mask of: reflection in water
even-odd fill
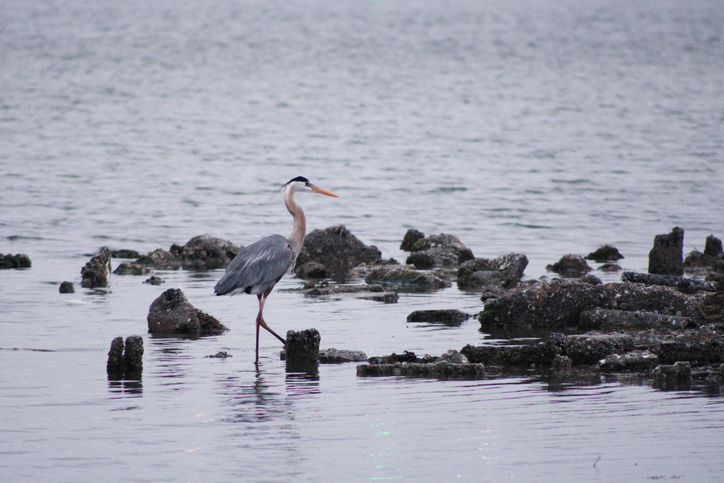
[[[114,379],[109,377],[108,385],[111,396],[111,399],[119,399],[129,397],[141,397],[143,392],[143,385],[140,377],[132,379]]]

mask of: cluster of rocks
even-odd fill
[[[140,379],[143,368],[143,339],[139,336],[133,335],[128,337],[124,340],[121,336],[113,339],[108,355],[107,368],[107,372],[109,379]]]
[[[14,255],[10,254],[0,254],[0,269],[11,269],[30,268],[32,264],[30,258],[25,254],[18,254]]]

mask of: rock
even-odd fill
[[[401,376],[418,377],[466,379],[476,379],[485,376],[485,365],[476,363],[458,364],[441,361],[432,363],[423,363],[405,362],[389,364],[366,364],[358,365],[356,371],[358,377],[381,376]]]
[[[406,263],[410,265],[414,265],[416,269],[427,270],[435,268],[455,268],[465,261],[470,260],[474,258],[472,251],[468,248],[456,237],[452,235],[441,234],[427,237],[416,241],[411,247],[412,254],[407,259]]]
[[[110,350],[108,354],[107,369],[108,378],[115,379],[129,378],[136,379],[140,378],[143,368],[143,355],[144,351],[143,344],[143,339],[139,336],[133,335],[127,337],[124,346],[124,341],[122,337],[117,337],[113,339]]]
[[[621,266],[615,263],[603,263],[599,268],[600,271],[605,272],[616,272],[620,270],[621,270]]]
[[[341,277],[346,276],[350,269],[362,263],[371,263],[381,258],[381,253],[376,246],[367,246],[347,230],[345,226],[340,225],[321,230],[314,230],[305,237],[304,244],[297,260],[296,267],[301,267],[311,261],[319,263],[325,267],[327,273]]]
[[[82,279],[81,286],[88,288],[106,287],[108,283],[108,278],[111,268],[111,253],[108,247],[101,247],[91,259],[83,268],[81,272]]]
[[[658,389],[667,390],[688,390],[691,388],[692,376],[691,364],[687,362],[678,362],[674,364],[663,364],[656,367],[653,371],[653,387]]]
[[[312,261],[308,262],[301,266],[296,268],[296,275],[300,278],[306,279],[315,278],[323,278],[327,277],[327,273],[325,268],[323,264],[316,262]]]
[[[650,285],[657,285],[673,287],[677,288],[680,292],[691,293],[698,291],[707,291],[712,292],[716,291],[720,288],[720,284],[713,282],[708,282],[687,278],[675,276],[665,275],[645,274],[627,271],[622,274],[622,280],[625,281]]]
[[[59,292],[62,293],[75,293],[74,285],[73,283],[68,281],[65,281],[60,284]]]
[[[308,329],[301,331],[295,331],[289,330],[287,333],[285,351],[287,372],[305,372],[316,373],[319,361],[319,346],[321,338],[319,332],[315,329]]]
[[[478,258],[466,261],[461,265],[457,272],[457,283],[460,290],[498,289],[498,293],[518,285],[528,264],[528,258],[522,254],[510,253],[492,260]]]
[[[17,254],[16,255],[8,254],[6,255],[0,254],[0,269],[10,269],[31,268],[31,261],[27,254]]]
[[[594,275],[590,274],[587,274],[582,276],[579,280],[584,283],[587,283],[593,285],[600,285],[602,284],[602,280]]]
[[[410,313],[407,317],[407,322],[438,322],[448,326],[460,326],[462,322],[468,319],[469,315],[458,310],[450,309],[445,310],[421,310]]]
[[[589,253],[585,258],[587,260],[591,260],[599,263],[604,262],[614,262],[624,258],[620,253],[617,248],[609,245],[604,245],[593,252]]]
[[[578,327],[581,329],[590,329],[606,331],[623,330],[671,329],[678,330],[682,330],[686,328],[695,328],[697,325],[691,317],[687,317],[672,315],[664,315],[652,312],[612,310],[593,307],[582,311],[580,315],[580,321]]]
[[[327,299],[356,298],[377,301],[385,303],[396,303],[400,296],[395,292],[377,284],[370,285],[366,284],[362,285],[330,285],[325,282],[317,286],[313,285],[303,291],[306,297],[317,297]]]
[[[155,276],[152,276],[143,282],[144,283],[152,285],[159,285],[165,283],[165,281],[159,277]]]
[[[723,248],[722,241],[713,235],[709,235],[705,241],[705,246],[704,255],[708,257],[715,258],[723,253]]]
[[[636,350],[620,354],[614,354],[607,356],[599,361],[598,367],[601,371],[609,373],[614,372],[648,372],[658,364],[658,359],[657,355],[647,350]]]
[[[414,229],[409,229],[404,236],[400,248],[401,250],[409,252],[411,251],[414,244],[418,241],[424,238],[424,233]]]
[[[357,362],[362,362],[367,360],[367,357],[365,353],[361,351],[349,350],[339,350],[332,348],[328,349],[322,350],[319,351],[319,363],[334,363]]]
[[[664,234],[656,235],[654,241],[654,245],[649,254],[649,262],[648,273],[653,274],[682,276],[684,272],[683,257],[683,250],[684,230],[676,226],[670,234]]]
[[[557,262],[546,266],[547,270],[552,271],[566,277],[576,278],[581,277],[592,269],[580,255],[569,254],[564,256]]]
[[[151,272],[149,268],[142,264],[136,263],[130,263],[124,262],[119,265],[113,273],[117,275],[145,275]]]
[[[572,361],[570,357],[559,354],[555,355],[551,364],[551,371],[558,374],[563,373],[569,372],[572,368]]]
[[[229,241],[224,240],[205,234],[190,239],[183,247],[173,246],[171,252],[180,260],[184,269],[205,270],[210,270],[224,268],[231,262],[243,248]]]
[[[180,268],[182,265],[182,261],[177,256],[170,252],[159,248],[141,257],[135,261],[135,263],[142,264],[160,270],[174,270]]]
[[[683,294],[669,287],[659,286],[651,286],[629,283],[593,285],[577,281],[555,280],[550,283],[542,284],[528,288],[516,288],[487,303],[479,317],[482,328],[491,327],[528,330],[577,327],[580,323],[580,316],[584,310],[596,307],[606,309],[632,311],[657,312],[661,314],[689,317],[697,324],[703,323],[704,319],[696,297]]]
[[[703,313],[707,323],[718,324],[724,324],[724,291],[719,291],[709,295],[702,299],[700,307],[702,312]]]
[[[156,335],[182,335],[190,337],[196,337],[222,333],[228,329],[213,317],[197,309],[190,304],[180,289],[168,289],[151,304],[147,318],[149,333]]]
[[[430,292],[451,286],[451,282],[441,277],[433,272],[420,272],[407,265],[386,265],[375,268],[365,279],[366,283],[393,286],[398,288],[416,292]]]
[[[720,338],[713,338],[708,340],[699,340],[687,341],[681,340],[665,341],[654,350],[662,364],[670,364],[681,361],[685,361],[695,365],[718,363],[724,362],[724,339]]]
[[[440,355],[440,360],[452,364],[468,364],[469,362],[467,358],[459,352],[455,350],[449,350]]]
[[[137,259],[141,257],[138,251],[127,249],[120,249],[118,250],[112,250],[111,253],[112,258],[133,259]]]
[[[219,352],[213,355],[209,355],[204,357],[207,358],[216,358],[225,359],[233,356],[227,353],[229,352],[223,351],[219,351]]]

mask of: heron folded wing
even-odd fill
[[[273,235],[262,239],[250,245],[240,252],[228,266],[224,275],[216,285],[214,290],[217,295],[235,294],[243,292],[258,294],[274,286],[288,270],[293,262],[294,256],[287,239],[280,235]]]

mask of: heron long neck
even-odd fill
[[[292,233],[289,239],[291,243],[293,252],[295,256],[300,253],[303,243],[306,230],[306,221],[304,213],[301,207],[294,200],[294,189],[287,189],[285,192],[285,204],[288,210],[293,217],[294,223]]]

